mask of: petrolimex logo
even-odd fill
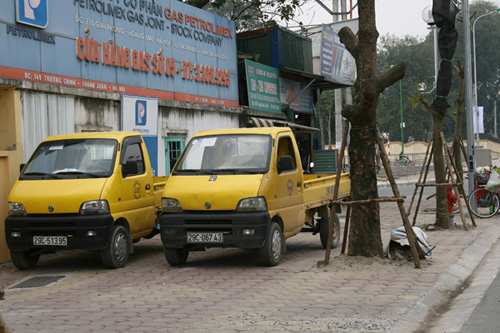
[[[135,106],[135,125],[138,126],[146,126],[147,122],[147,101],[143,100],[137,100]]]
[[[48,24],[48,0],[16,0],[16,22],[40,28],[45,28]]]

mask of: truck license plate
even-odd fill
[[[66,246],[67,244],[67,237],[65,236],[34,236],[33,239],[33,243],[34,245],[43,246]]]
[[[195,232],[197,233],[189,232],[187,234],[187,242],[190,243],[222,243],[223,241],[223,233],[221,232],[209,233]]]

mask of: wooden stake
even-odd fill
[[[341,254],[345,254],[346,247],[347,243],[348,234],[350,218],[351,210],[351,205],[347,206],[346,219],[344,229],[343,241],[342,246]]]
[[[335,185],[333,196],[334,203],[337,200],[338,196],[340,180],[340,176],[343,162],[345,146],[346,146],[347,134],[349,130],[349,123],[350,122],[346,121],[342,139],[341,149],[339,152],[339,157],[337,160],[337,165]],[[333,229],[335,221],[336,204],[332,204],[330,212],[330,217],[329,230],[326,250],[324,264],[326,267],[329,263],[330,256],[331,250],[331,245],[333,234]]]
[[[423,252],[418,245],[417,240],[405,210],[403,201],[397,201],[397,202],[400,213],[403,220],[403,224],[406,232],[410,247],[411,252],[414,260],[415,268],[421,268],[421,266],[419,258],[424,256]],[[398,199],[401,199],[400,193],[395,181],[385,149],[378,124],[376,124],[375,138],[380,148],[382,162],[393,191],[394,197]]]
[[[428,172],[434,151],[433,140],[431,140],[430,143],[432,145],[430,154],[428,158],[426,166],[424,162],[424,164],[423,169],[425,166],[425,171],[424,178],[422,183],[417,183],[416,186],[419,187],[423,186],[423,184],[425,184],[427,178]],[[414,216],[413,217],[413,221],[412,225],[414,226],[416,223],[416,219],[418,214],[418,210],[420,206],[421,201],[423,194],[424,189],[422,187],[421,190],[417,204]]]
[[[409,217],[411,214],[411,210],[418,187],[415,187],[415,188],[410,205],[408,209],[407,214]],[[425,156],[423,165],[425,165],[429,154],[430,146],[431,148],[432,137],[431,137],[428,143]],[[420,174],[419,179],[417,183],[420,183],[424,174],[424,168],[422,168]]]

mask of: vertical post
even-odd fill
[[[402,88],[402,80],[400,80],[400,105],[401,123],[401,137],[402,153],[401,151],[402,159],[402,163],[403,167],[405,165],[404,152],[404,132],[403,127],[404,129],[403,112],[403,107]]]
[[[497,104],[495,99],[494,104],[494,136],[497,138],[498,137],[497,132]]]
[[[345,124],[345,129],[343,133],[340,152],[338,154],[336,175],[334,191],[333,196],[333,201],[336,201],[338,197],[339,188],[341,172],[343,163],[344,151],[345,150],[347,134],[349,130],[349,123],[347,120]],[[330,215],[329,234],[328,232],[327,245],[325,255],[324,265],[327,266],[329,262],[331,250],[331,245],[333,234],[334,220],[335,218],[336,204],[333,204],[331,208]],[[345,228],[349,227],[347,225]]]
[[[467,159],[468,175],[468,185],[469,195],[474,190],[475,186],[474,176],[475,166],[475,156],[474,137],[473,120],[472,97],[472,84],[471,61],[470,22],[469,0],[463,0],[462,5],[463,24],[464,32],[464,51],[465,85],[465,107],[467,130],[467,153],[468,161]]]

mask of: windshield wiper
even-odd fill
[[[257,174],[262,173],[261,169],[252,169],[229,168],[225,169],[217,169],[217,174],[226,173],[226,172],[236,174],[240,173],[245,174]]]
[[[185,169],[181,170],[175,170],[173,173],[174,175],[179,174],[184,174],[203,175],[213,175],[217,174],[217,172],[213,170],[199,169]]]
[[[55,174],[46,173],[42,172],[25,172],[27,173],[23,173],[22,176],[47,176],[56,179],[60,179],[63,178]]]
[[[92,177],[97,178],[101,177],[103,175],[81,171],[63,171],[56,173],[59,175],[87,175]]]

